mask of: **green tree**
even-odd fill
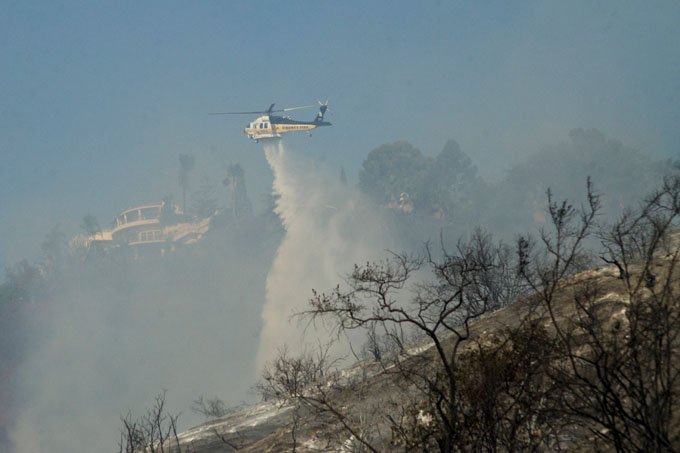
[[[27,260],[23,260],[12,267],[8,267],[5,271],[6,275],[5,282],[0,287],[0,303],[29,301],[37,288],[41,277],[40,270],[35,266],[30,265]]]
[[[371,151],[364,161],[359,174],[359,188],[380,204],[387,204],[391,202],[397,202],[402,194],[406,194],[417,207],[420,199],[423,185],[428,175],[431,160],[426,157],[410,143],[405,141],[400,141],[383,145]]]
[[[85,232],[87,235],[92,236],[101,231],[97,218],[93,214],[89,213],[84,216],[80,226]]]
[[[548,187],[570,199],[582,199],[585,195],[582,185],[573,183],[590,176],[606,196],[602,201],[601,213],[605,218],[614,219],[628,209],[635,207],[640,195],[652,191],[661,179],[673,171],[672,166],[664,166],[651,160],[638,150],[627,146],[617,140],[608,138],[597,129],[575,129],[569,132],[568,141],[548,147],[513,166],[502,181],[490,190],[488,208],[483,211],[485,224],[508,225],[523,229],[532,227],[536,223],[542,224],[548,221],[544,208],[544,196]]]
[[[66,245],[66,236],[61,230],[59,225],[55,225],[46,236],[41,245],[41,249],[46,269],[50,272],[59,272],[63,262],[63,252]]]
[[[471,202],[481,185],[481,180],[477,174],[477,169],[473,164],[471,160],[461,149],[458,143],[454,140],[449,140],[429,168],[429,172],[423,192],[423,203],[430,209],[434,211],[440,211],[444,214],[450,214],[457,208],[470,207]]]

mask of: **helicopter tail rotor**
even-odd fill
[[[324,104],[320,101],[317,101],[320,107],[319,108],[319,112],[316,117],[314,121],[317,122],[323,122],[324,120],[324,116],[328,109],[328,106],[329,102],[327,99]]]

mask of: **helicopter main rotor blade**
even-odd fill
[[[213,115],[218,115],[237,114],[260,114],[265,113],[267,112],[259,111],[254,111],[250,112],[211,112],[208,114]]]
[[[279,111],[290,111],[295,110],[308,108],[315,107],[314,105],[309,105],[305,106],[301,106],[297,107],[287,108],[280,110],[276,110]]]
[[[233,115],[242,114],[268,114],[273,113],[290,111],[307,108],[316,107],[312,105],[294,107],[290,108],[278,109],[274,110],[271,106],[270,109],[263,111],[236,112],[212,112],[208,114],[213,115],[224,115],[235,114]]]

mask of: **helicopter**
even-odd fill
[[[239,112],[215,112],[210,114],[217,115],[230,115],[261,114],[254,121],[250,122],[248,126],[244,129],[244,133],[255,142],[280,140],[283,134],[291,132],[307,132],[311,137],[311,131],[319,127],[332,125],[330,122],[324,121],[324,116],[328,108],[328,100],[324,103],[318,100],[319,108],[319,112],[316,116],[313,121],[303,121],[295,120],[287,116],[283,116],[273,115],[273,113],[284,112],[314,107],[314,105],[287,108],[274,110],[275,104],[271,104],[267,110],[263,111]]]

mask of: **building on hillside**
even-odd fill
[[[96,250],[109,252],[115,250],[119,250],[137,257],[142,253],[157,252],[162,254],[173,251],[179,246],[192,244],[200,240],[210,227],[210,218],[196,218],[185,215],[177,206],[160,203],[139,206],[127,209],[116,216],[112,228],[108,230],[103,230],[87,237],[86,242],[87,247]]]

